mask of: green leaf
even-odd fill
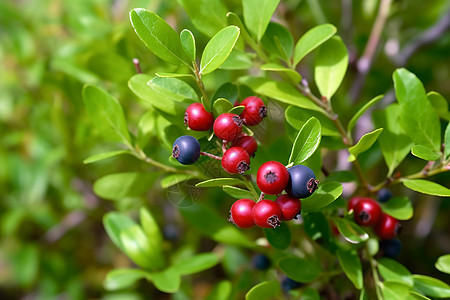
[[[245,106],[239,105],[241,106],[236,106],[229,110],[228,112],[231,113],[238,115],[240,115],[243,111],[245,108]]]
[[[154,13],[141,8],[137,8],[130,11],[130,19],[133,27],[136,33],[149,50],[153,52],[157,56],[163,60],[175,65],[180,65],[185,64],[189,65],[189,61],[186,56],[182,47],[178,34],[164,20]]]
[[[172,73],[164,72],[158,72],[160,73],[155,73],[156,76],[164,78],[179,78],[186,77],[195,80],[195,76],[191,74]],[[147,74],[146,76],[148,76]]]
[[[300,82],[302,78],[300,74],[294,70],[290,69],[278,64],[273,63],[269,63],[267,64],[263,64],[260,68],[265,71],[273,71],[278,72],[281,74],[286,74],[294,83],[298,83]]]
[[[85,85],[82,92],[83,100],[90,118],[103,136],[111,140],[125,143],[126,145],[130,145],[131,141],[123,111],[118,101],[102,89],[91,85]]]
[[[217,89],[212,99],[215,100],[221,98],[222,98],[226,99],[232,103],[234,103],[238,98],[239,94],[239,90],[237,85],[229,82],[226,82]]]
[[[296,281],[305,283],[313,281],[318,278],[321,272],[319,265],[315,262],[310,259],[294,257],[287,257],[281,259],[278,264],[282,272],[286,274],[290,278]]]
[[[410,199],[407,197],[395,197],[390,199],[388,199],[390,200],[384,203],[380,203],[381,209],[382,207],[383,212],[397,219],[402,220],[406,220],[410,219],[413,215],[413,208]]]
[[[233,49],[236,42],[239,36],[239,28],[235,26],[228,26],[220,31],[212,37],[206,46],[204,50],[201,58],[200,69],[200,73],[204,75],[210,73],[222,65],[230,54]]]
[[[308,110],[298,107],[291,105],[285,110],[285,117],[287,122],[293,127],[299,131],[308,119],[309,120],[312,116],[318,119],[321,125],[321,131],[323,136],[340,136],[340,135],[336,128],[330,119],[323,114],[316,111]]]
[[[245,183],[242,181],[238,179],[234,178],[213,178],[215,179],[211,179],[197,183],[195,186],[198,187],[221,187],[227,185],[244,185],[245,187]]]
[[[188,102],[190,103],[198,101],[198,96],[194,89],[188,84],[184,81],[176,78],[155,77],[146,83],[157,93],[162,97],[173,101],[184,102]]]
[[[416,145],[412,147],[411,152],[413,155],[424,160],[429,161],[434,161],[438,160],[441,156],[442,153],[441,152],[437,152],[425,146],[420,145]]]
[[[220,281],[208,295],[205,299],[206,300],[229,300],[232,292],[232,285],[231,281],[227,280],[222,280],[224,281]]]
[[[251,37],[243,23],[238,15],[232,12],[228,12],[226,15],[228,20],[227,19],[228,25],[234,25],[240,28],[240,36],[249,44],[255,44],[255,43]]]
[[[166,176],[161,179],[161,187],[164,189],[166,189],[172,186],[185,181],[193,178],[193,176],[188,174],[171,174]]]
[[[333,36],[336,32],[336,27],[330,24],[323,24],[313,28],[309,30],[304,34],[302,36],[298,41],[295,46],[293,64],[295,66],[308,54],[325,42]]]
[[[258,284],[250,289],[247,293],[245,297],[246,300],[266,300],[273,299],[280,295],[281,293],[280,285],[278,281],[276,280],[273,280],[269,281],[265,281]]]
[[[189,59],[193,62],[195,62],[196,56],[196,49],[195,40],[194,36],[191,31],[187,29],[183,29],[180,34],[180,39],[182,47]]]
[[[340,265],[344,271],[346,275],[354,285],[358,289],[362,289],[363,285],[363,280],[362,267],[361,262],[357,253],[356,250],[349,250],[351,251],[346,250],[338,249],[337,254],[338,260]]]
[[[291,242],[291,233],[289,228],[285,223],[281,223],[279,227],[273,228],[263,229],[265,235],[270,245],[277,249],[282,250],[284,250],[288,248]]]
[[[445,159],[448,159],[450,156],[450,122],[449,122],[445,131],[444,140],[444,149]]]
[[[314,288],[309,287],[304,290],[301,295],[301,300],[319,300],[321,299],[318,291]]]
[[[426,194],[437,196],[446,197],[450,197],[450,189],[447,188],[443,186],[433,182],[421,179],[406,179],[408,180],[403,180],[403,184],[408,188],[415,191]]]
[[[333,220],[339,231],[346,241],[355,244],[366,241],[369,239],[369,235],[359,226],[352,221],[345,219],[341,218],[337,218]]]
[[[149,109],[140,119],[138,125],[138,132],[137,137],[136,144],[138,148],[143,149],[147,144],[150,138],[151,137],[156,135],[156,117],[157,119],[156,111],[153,109]]]
[[[303,95],[291,85],[283,82],[278,81],[274,81],[268,78],[248,76],[239,77],[239,81],[244,84],[249,86],[256,94],[261,94],[268,97],[278,101],[284,103],[292,105],[299,107],[317,111],[322,112],[322,109],[316,105],[311,101]]]
[[[440,271],[445,273],[450,274],[450,254],[449,254],[439,257],[435,264],[435,267]]]
[[[448,102],[442,95],[436,92],[428,92],[427,97],[436,113],[440,116],[439,117],[445,120],[450,121],[449,103]]]
[[[231,53],[230,54],[223,64],[219,67],[220,69],[229,70],[245,70],[251,68],[253,65],[252,59],[251,55],[248,54],[242,51],[235,48],[231,51]]]
[[[261,39],[265,32],[273,14],[280,1],[281,0],[242,0],[243,9],[243,13],[245,24],[248,29],[251,33],[258,41]]]
[[[392,259],[386,258],[379,258],[377,266],[379,271],[384,280],[389,281],[401,282],[411,287],[413,286],[413,282],[411,274],[403,265],[396,261]]]
[[[106,290],[111,291],[123,289],[131,287],[134,284],[139,280],[147,277],[148,273],[142,270],[134,269],[116,269],[109,272],[106,277],[104,282],[104,286]]]
[[[382,132],[383,128],[378,128],[380,129],[377,129],[372,132],[366,134],[361,137],[357,144],[349,148],[350,155],[348,159],[350,161],[354,161],[359,154],[369,149],[376,141],[381,132]]]
[[[246,198],[250,199],[254,199],[254,196],[250,191],[243,189],[227,185],[226,185],[222,188],[224,192],[233,197],[239,199]]]
[[[294,43],[292,35],[288,29],[282,25],[274,22],[270,22],[264,35],[261,40],[261,42],[265,50],[275,57],[276,57],[290,63],[293,50],[294,46]]]
[[[128,228],[132,227],[137,225],[132,219],[125,215],[121,213],[114,212],[110,212],[103,216],[103,224],[108,235],[112,241],[120,250],[124,251],[123,245],[120,239],[120,233]]]
[[[303,162],[313,155],[317,149],[320,143],[321,137],[321,125],[319,121],[315,118],[311,117],[303,126],[298,133],[293,145],[289,159],[288,163],[294,163],[295,165],[299,164]]]
[[[204,34],[209,37],[213,36],[214,34],[227,25],[227,20],[226,15],[228,10],[221,0],[177,0],[182,5],[184,9],[187,13],[192,23],[198,30]]]
[[[174,293],[179,290],[181,282],[181,278],[174,268],[170,267],[160,272],[155,272],[150,274],[152,275],[148,277],[153,283],[157,289],[163,292],[168,293]]]
[[[358,111],[351,119],[348,124],[347,128],[347,132],[350,133],[356,124],[356,123],[361,116],[371,107],[380,101],[384,96],[385,95],[381,95],[377,96],[368,102],[362,107],[358,110]]]
[[[172,266],[177,273],[181,275],[187,275],[197,273],[213,267],[219,262],[219,258],[216,254],[212,253],[203,253],[187,258],[180,262]]]
[[[410,138],[402,130],[399,120],[400,108],[398,104],[391,104],[383,110],[375,112],[373,115],[375,126],[379,128],[384,128],[383,132],[380,135],[378,141],[383,155],[389,170],[388,171],[388,177],[392,175],[395,169],[404,159],[408,154],[413,144]]]
[[[331,232],[329,224],[327,219],[322,212],[313,212],[305,214],[302,212],[304,223],[304,228],[307,235],[311,237],[312,240],[317,241],[328,250],[333,252],[335,248],[334,242],[331,236]]]
[[[416,275],[412,275],[414,282],[414,287],[426,295],[431,297],[442,298],[446,298],[450,297],[450,289],[449,285],[445,283],[438,279],[423,275],[419,275],[415,274]]]
[[[222,114],[227,112],[231,110],[233,108],[233,104],[229,101],[228,100],[223,98],[218,98],[220,99],[216,99],[213,104],[213,115],[215,118]]]
[[[440,150],[441,142],[441,130],[438,116],[431,105],[426,95],[425,90],[420,80],[412,73],[405,69],[397,69],[394,73],[393,77],[394,81],[394,86],[397,99],[400,104],[400,119],[401,125],[405,133],[416,143],[432,149],[437,152]]]
[[[130,151],[126,150],[117,150],[119,151],[114,151],[106,152],[94,155],[89,157],[82,162],[85,164],[87,164],[99,161],[106,159],[123,154],[131,154]]]
[[[314,74],[315,81],[320,93],[328,99],[332,97],[339,87],[345,75],[348,64],[348,53],[345,45],[340,37],[334,36],[323,44],[319,49],[316,59]]]
[[[302,204],[302,212],[306,212],[317,211],[335,201],[343,192],[343,188],[342,184],[338,182],[334,182],[330,181],[331,182],[324,182],[319,184],[317,189],[312,195],[307,198],[301,200]]]
[[[154,253],[159,252],[161,253],[158,255],[162,257],[162,253],[163,238],[159,227],[156,221],[150,211],[143,207],[140,210],[140,220],[142,227],[143,231],[147,237],[149,242],[149,245]]]
[[[410,300],[415,299],[408,295],[411,289],[409,286],[399,282],[394,282],[386,281],[382,283],[380,283],[380,285],[384,299],[403,300]]]
[[[126,173],[119,173],[106,175],[95,182],[93,188],[95,193],[100,197],[111,200],[120,200],[123,198],[133,196],[140,196],[148,191],[159,176],[159,172],[149,173],[142,173],[128,172]]]

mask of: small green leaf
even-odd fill
[[[270,22],[264,35],[261,40],[261,42],[265,50],[269,52],[273,56],[283,60],[286,62],[290,63],[293,50],[294,46],[294,43],[292,35],[288,29],[282,25],[274,22]]]
[[[149,141],[151,137],[156,135],[156,119],[157,117],[155,109],[149,109],[140,119],[138,125],[138,132],[137,137],[136,144],[138,148],[142,149],[146,146]]]
[[[154,77],[153,79],[149,80],[147,84],[157,93],[162,97],[173,101],[182,102],[186,102],[191,103],[199,100],[198,96],[194,89],[188,84],[185,81],[175,78]]]
[[[268,71],[273,71],[278,72],[281,74],[286,74],[294,83],[298,83],[300,82],[302,78],[300,74],[294,70],[292,69],[287,68],[281,65],[273,63],[269,63],[261,66],[261,70]]]
[[[226,99],[232,103],[233,103],[238,99],[239,93],[239,89],[237,85],[230,82],[226,82],[219,87],[212,98],[214,100],[221,98],[222,98]]]
[[[318,189],[309,197],[301,200],[302,204],[302,212],[306,212],[317,211],[335,201],[343,192],[343,188],[342,184],[338,182],[334,182],[330,181],[331,182],[326,182],[318,184]]]
[[[219,258],[216,254],[212,253],[203,253],[187,258],[180,262],[172,266],[175,271],[180,275],[187,275],[197,273],[213,267],[219,262]]]
[[[357,289],[362,289],[363,285],[362,267],[361,262],[357,253],[356,250],[349,250],[351,251],[346,250],[338,249],[337,254],[340,266],[341,266],[347,276]]]
[[[219,67],[220,69],[229,70],[245,70],[250,68],[254,65],[253,64],[251,55],[243,51],[234,48],[231,52],[230,54],[223,64]]]
[[[348,159],[350,161],[354,161],[359,154],[369,149],[376,141],[381,132],[382,132],[383,128],[378,128],[380,129],[377,129],[372,132],[366,134],[361,137],[357,144],[349,148],[350,155]]]
[[[336,128],[330,119],[323,114],[316,111],[308,110],[298,107],[291,105],[285,110],[285,117],[287,122],[293,127],[299,131],[308,119],[309,120],[312,116],[318,119],[321,125],[321,131],[323,136],[340,136],[340,135]]]
[[[346,219],[341,218],[337,218],[333,220],[344,239],[351,243],[355,244],[366,241],[368,240],[369,236],[361,227],[357,225],[352,221],[350,221]]]
[[[245,24],[248,29],[251,33],[256,39],[258,41],[262,38],[268,26],[272,16],[274,12],[280,1],[281,0],[242,0],[243,9],[243,13]]]
[[[450,274],[450,254],[449,254],[439,257],[435,264],[435,267],[440,271],[445,273]]]
[[[435,111],[439,116],[441,118],[447,121],[450,121],[449,103],[448,102],[441,94],[432,91],[427,94],[427,97],[433,107]]]
[[[236,106],[229,110],[228,112],[231,113],[238,115],[240,115],[243,111],[245,108],[245,106],[243,106],[239,105],[241,106]]]
[[[317,289],[309,287],[304,290],[301,295],[301,300],[319,300],[321,299],[318,291],[317,290]]]
[[[156,221],[150,211],[143,207],[140,210],[140,220],[142,227],[143,231],[146,235],[148,239],[149,245],[154,253],[162,251],[163,239],[160,229]],[[162,257],[162,254],[159,255]]]
[[[194,80],[195,80],[195,76],[191,74],[174,73],[162,72],[158,72],[160,73],[155,73],[156,76],[163,78],[180,78],[184,77],[193,79]],[[148,76],[150,75],[145,75]]]
[[[182,5],[184,9],[187,13],[192,23],[198,30],[204,34],[209,37],[213,36],[214,34],[227,25],[226,15],[228,11],[227,7],[224,5],[223,1],[217,0],[177,0]]]
[[[99,161],[106,159],[123,154],[131,154],[130,151],[126,150],[117,150],[119,151],[114,151],[106,152],[94,155],[89,157],[82,162],[85,164],[87,164]]]
[[[125,215],[121,213],[114,212],[110,212],[103,216],[103,224],[108,235],[112,241],[120,250],[124,251],[123,245],[120,239],[120,233],[130,227],[137,225],[132,219]]]
[[[163,292],[168,293],[174,293],[179,290],[181,282],[181,278],[174,268],[170,267],[160,272],[153,272],[149,277],[149,278],[153,283],[157,289]]]
[[[184,52],[178,35],[164,20],[154,13],[141,8],[137,8],[130,11],[130,19],[136,33],[149,50],[153,52],[157,56],[163,60],[175,65],[190,64]]]
[[[380,285],[384,299],[401,300],[410,300],[415,299],[410,296],[409,295],[411,288],[410,286],[404,284],[404,283],[392,281],[386,281],[382,283],[380,283]]]
[[[332,97],[339,87],[345,75],[348,64],[348,53],[345,45],[340,37],[334,36],[323,44],[319,49],[316,60],[314,75],[315,81],[322,96],[325,96],[328,100]]]
[[[238,179],[232,178],[214,178],[216,179],[211,179],[197,183],[195,186],[198,187],[221,187],[227,185],[241,185],[245,186],[245,183],[242,181]]]
[[[180,34],[180,39],[182,47],[186,54],[192,62],[195,62],[196,56],[196,49],[195,40],[194,36],[191,31],[187,29],[183,29],[181,33]]]
[[[243,189],[227,185],[226,185],[222,188],[224,192],[233,197],[239,199],[246,198],[250,199],[254,199],[254,196],[250,191]]]
[[[414,282],[414,287],[424,294],[431,297],[442,298],[446,298],[450,297],[450,286],[442,281],[438,279],[423,275],[419,275],[415,274],[416,275],[412,275]]]
[[[401,282],[411,287],[413,286],[413,282],[411,274],[403,265],[396,261],[392,259],[386,258],[379,258],[377,266],[379,271],[384,280],[388,281],[392,281]]]
[[[380,95],[378,96],[377,96],[368,102],[362,107],[358,110],[358,111],[351,119],[348,124],[347,128],[347,132],[350,133],[356,124],[359,118],[371,107],[380,101],[384,96],[385,95]]]
[[[284,250],[288,248],[291,242],[291,233],[289,227],[284,223],[279,224],[281,225],[274,228],[263,229],[265,235],[270,245],[277,249],[282,250]]]
[[[426,194],[437,196],[446,197],[450,197],[450,189],[447,188],[439,184],[429,181],[421,179],[411,179],[413,180],[407,179],[409,180],[403,180],[403,184],[408,188],[415,191]]]
[[[229,101],[228,100],[223,98],[218,98],[220,99],[216,99],[213,104],[213,114],[215,118],[222,114],[227,112],[231,110],[233,108],[233,104]]]
[[[278,264],[282,272],[286,274],[290,278],[296,281],[305,283],[310,282],[314,280],[320,276],[321,270],[318,264],[310,259],[294,257],[287,257],[280,260]]]
[[[298,133],[293,145],[289,159],[288,163],[300,164],[306,160],[314,154],[318,147],[320,143],[321,137],[321,125],[319,121],[315,118],[311,117],[303,126]]]
[[[295,66],[308,54],[325,42],[333,36],[336,32],[336,27],[330,24],[323,24],[313,28],[309,30],[304,34],[302,36],[298,41],[295,46],[294,57],[293,61]]]
[[[227,19],[228,25],[234,25],[240,28],[240,36],[244,38],[245,41],[249,44],[253,44],[255,43],[251,37],[243,23],[238,15],[232,12],[228,12],[226,15],[228,20]]]
[[[302,212],[304,223],[304,228],[307,235],[311,237],[312,240],[317,241],[328,250],[333,252],[335,248],[334,242],[332,238],[329,223],[327,219],[322,212],[312,212],[306,214]]]
[[[188,174],[171,174],[166,176],[161,179],[161,187],[165,189],[172,186],[185,181],[193,178],[193,176]]]
[[[104,282],[104,286],[106,290],[111,291],[123,289],[131,287],[134,284],[139,280],[147,277],[148,273],[142,270],[136,269],[116,269],[109,272],[108,273]]]
[[[222,65],[230,54],[239,36],[239,28],[235,26],[228,26],[220,31],[212,37],[206,46],[204,50],[201,58],[200,69],[200,73],[204,75],[210,73]]]
[[[230,296],[232,292],[232,285],[231,281],[227,280],[222,280],[224,281],[219,282],[214,288],[208,295],[205,299],[206,300],[226,300],[230,299]]]
[[[413,208],[410,199],[407,197],[395,197],[390,199],[388,199],[390,200],[384,203],[380,203],[381,209],[382,207],[383,212],[397,219],[402,220],[406,220],[410,219],[413,215]]]
[[[435,151],[425,146],[420,145],[416,145],[412,147],[411,152],[413,155],[424,160],[429,161],[434,161],[438,160],[441,156],[442,153],[438,152]]]
[[[250,289],[247,293],[245,297],[246,300],[266,300],[273,299],[280,295],[281,293],[280,285],[278,281],[277,280],[274,280],[270,281],[265,281],[258,284]]]
[[[444,149],[445,159],[448,159],[450,156],[450,122],[449,122],[445,131],[444,142]]]
[[[126,145],[130,145],[131,141],[122,107],[120,106],[119,102],[105,91],[95,86],[89,85],[85,85],[82,92],[84,104],[85,104],[88,114],[91,119],[102,135],[111,140],[125,143]]]

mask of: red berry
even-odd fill
[[[213,129],[215,134],[219,139],[227,141],[232,141],[237,138],[241,134],[242,130],[242,122],[241,118],[237,115],[232,113],[224,113],[219,115],[214,122]]]
[[[275,202],[280,208],[282,213],[282,217],[281,220],[286,221],[291,220],[299,214],[301,209],[301,203],[300,199],[292,197],[286,194],[279,196],[275,201]]]
[[[244,110],[240,115],[245,125],[251,126],[259,124],[263,119],[263,118],[267,116],[267,109],[263,101],[259,98],[255,96],[251,96],[244,99],[239,105],[245,106]]]
[[[242,174],[249,169],[250,158],[247,152],[243,148],[237,147],[230,147],[224,154],[222,158],[221,162],[223,169],[232,174]]]
[[[205,110],[203,104],[199,103],[193,103],[187,107],[185,114],[184,121],[185,125],[191,129],[197,131],[204,131],[208,130],[212,127],[214,120],[213,115]]]
[[[272,195],[276,195],[282,192],[285,188],[288,182],[289,178],[289,173],[283,164],[276,161],[269,161],[261,165],[257,173],[257,184],[260,190],[265,193]]]
[[[255,225],[254,221],[252,217],[252,209],[255,205],[255,202],[249,199],[239,199],[231,205],[229,221],[233,223],[237,226],[241,228],[249,228]]]
[[[377,235],[382,239],[391,239],[395,237],[396,235],[400,233],[402,227],[399,221],[389,215],[383,213],[381,217],[380,216],[380,221],[374,226],[374,230]]]
[[[257,226],[264,228],[274,228],[280,225],[281,221],[281,214],[282,216],[281,210],[278,205],[274,202],[269,200],[261,200],[256,203],[252,210],[252,216],[254,221]]]
[[[354,212],[354,218],[356,223],[362,226],[373,226],[377,224],[381,218],[382,212],[378,202],[370,198],[364,198],[357,202],[353,208]]]
[[[357,202],[358,203],[360,200],[369,199],[373,200],[370,198],[358,196],[353,196],[355,197],[352,197],[348,203],[348,211],[349,211],[353,210]]]
[[[255,152],[256,152],[258,146],[256,141],[253,137],[249,136],[241,136],[239,137],[233,141],[232,146],[235,147],[240,147],[244,149],[249,155],[249,156],[253,157]]]

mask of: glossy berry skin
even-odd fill
[[[399,239],[394,238],[394,239],[381,240],[379,244],[380,252],[382,256],[387,257],[393,259],[397,259],[400,254],[402,250],[402,245]]]
[[[262,270],[266,270],[270,267],[271,263],[270,259],[266,256],[266,255],[258,253],[260,254],[256,254],[252,259],[252,265],[253,265],[255,269]]]
[[[230,147],[224,154],[222,158],[221,162],[223,169],[229,173],[234,174],[242,174],[249,169],[250,159],[249,155],[243,148],[237,147]]]
[[[281,220],[286,221],[291,220],[299,214],[301,210],[301,203],[300,199],[291,197],[290,195],[285,194],[280,196],[275,200],[275,202],[280,208],[282,213],[282,217]]]
[[[180,137],[176,139],[173,145],[172,155],[176,160],[182,164],[187,165],[195,163],[198,159],[200,155],[200,145],[197,139],[189,135],[185,135]]]
[[[383,213],[381,217],[380,216],[380,221],[374,227],[374,232],[382,239],[392,239],[400,233],[401,229],[401,225],[399,221],[389,215]]]
[[[263,193],[272,195],[276,195],[281,193],[285,188],[288,182],[289,178],[289,174],[287,170],[284,165],[276,161],[268,161],[262,165],[258,170],[257,175],[257,184],[259,188]]]
[[[303,286],[303,283],[298,282],[286,276],[286,277],[283,278],[281,282],[282,289],[287,292],[291,290],[299,288]]]
[[[288,183],[286,187],[286,192],[293,197],[303,199],[308,197],[312,195],[317,188],[318,182],[315,178],[314,172],[309,168],[305,166],[301,165],[296,165],[288,169],[289,177]]]
[[[238,137],[239,137],[242,131],[242,122],[241,118],[237,115],[232,113],[224,113],[219,115],[214,122],[213,129],[215,134],[219,139],[227,141],[234,141]]]
[[[199,103],[193,103],[187,107],[185,114],[184,121],[185,125],[191,129],[195,131],[204,131],[209,130],[213,126],[214,120],[212,113],[205,111],[203,104]]]
[[[373,226],[377,224],[381,219],[382,215],[382,211],[377,201],[369,198],[364,198],[354,205],[354,218],[356,223],[362,226]]]
[[[353,196],[355,197],[352,197],[348,203],[348,211],[349,211],[353,210],[356,204],[361,200],[365,200],[370,199],[368,200],[373,200],[372,198],[357,196]]]
[[[256,225],[262,228],[274,228],[280,225],[281,221],[281,210],[275,202],[270,200],[264,199],[256,203],[252,210],[252,217]]]
[[[254,226],[255,224],[252,217],[252,210],[255,205],[255,202],[249,199],[240,199],[234,202],[230,210],[230,214],[229,221],[233,223],[240,228],[249,228]]]
[[[249,155],[250,157],[254,157],[254,155],[256,151],[258,146],[256,141],[253,137],[249,136],[241,136],[239,137],[233,141],[232,146],[233,147],[240,147],[244,149]]]
[[[259,124],[263,119],[263,118],[267,116],[267,109],[263,101],[259,98],[255,96],[251,96],[244,99],[239,105],[246,106],[240,116],[243,121],[245,125],[252,126]]]
[[[378,201],[381,203],[384,203],[388,201],[393,196],[391,191],[389,189],[385,188],[381,189],[380,189],[377,194]]]

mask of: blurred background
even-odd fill
[[[128,88],[127,81],[136,72],[131,59],[139,58],[143,72],[152,75],[158,71],[170,72],[175,70],[148,51],[135,34],[129,22],[128,12],[133,8],[144,7],[160,15],[179,32],[185,27],[193,31],[201,50],[209,37],[194,27],[182,5],[174,0],[81,0],[73,1],[51,0],[1,0],[0,5],[0,299],[148,299],[149,295],[164,299],[151,285],[143,283],[134,291],[119,293],[107,293],[102,285],[106,273],[113,268],[131,265],[106,236],[101,220],[105,212],[113,210],[131,212],[143,205],[150,206],[165,234],[167,252],[194,244],[206,251],[217,245],[185,225],[177,210],[178,200],[169,201],[174,190],[166,190],[152,181],[145,197],[132,196],[116,201],[102,199],[93,194],[92,183],[105,174],[134,170],[147,171],[152,170],[132,157],[120,157],[89,165],[83,164],[83,160],[94,154],[114,149],[115,145],[101,140],[87,116],[81,97],[81,89],[85,83],[99,84],[117,97],[122,105],[131,131],[135,132],[137,123],[146,110]],[[295,42],[306,30],[325,22],[335,24],[350,52],[350,65],[347,75],[334,103],[345,125],[351,117],[349,108],[384,93],[389,95],[378,108],[394,100],[392,92],[392,72],[399,66],[405,66],[422,80],[427,91],[437,91],[450,100],[450,58],[449,3],[445,0],[421,1],[394,1],[367,77],[355,87],[354,82],[361,77],[357,67],[358,58],[363,54],[380,1],[376,0],[357,1],[347,0],[338,1],[288,0],[280,3],[273,19],[290,28]],[[450,252],[450,200],[410,192],[399,185],[391,189],[394,195],[408,195],[413,201],[415,212],[414,218],[404,223],[403,250],[399,259],[411,272],[430,275],[449,283],[450,277],[436,270],[434,264],[437,257]],[[379,182],[387,172],[379,150],[376,146],[360,157],[373,183]],[[210,289],[210,283],[234,275],[237,267],[231,263],[224,262],[223,266],[215,267],[212,277],[204,278],[199,274],[193,289]],[[208,201],[226,218],[231,198],[212,188],[195,196],[198,201]],[[232,81],[243,72],[220,70],[206,80],[207,89],[211,92],[224,81]],[[408,157],[399,169],[407,174],[421,169],[424,165],[418,158]],[[231,247],[230,254],[246,267],[253,253]],[[313,57],[309,56],[299,68],[301,73],[312,82]],[[240,0],[223,0],[228,10],[242,14]],[[450,187],[449,173],[436,176],[432,179]],[[257,279],[246,278],[240,289],[247,291]],[[155,155],[167,159],[169,150],[165,148]],[[366,118],[362,128],[371,127],[371,120]],[[261,274],[244,273],[248,277],[257,277]],[[256,237],[260,232],[248,232]]]

